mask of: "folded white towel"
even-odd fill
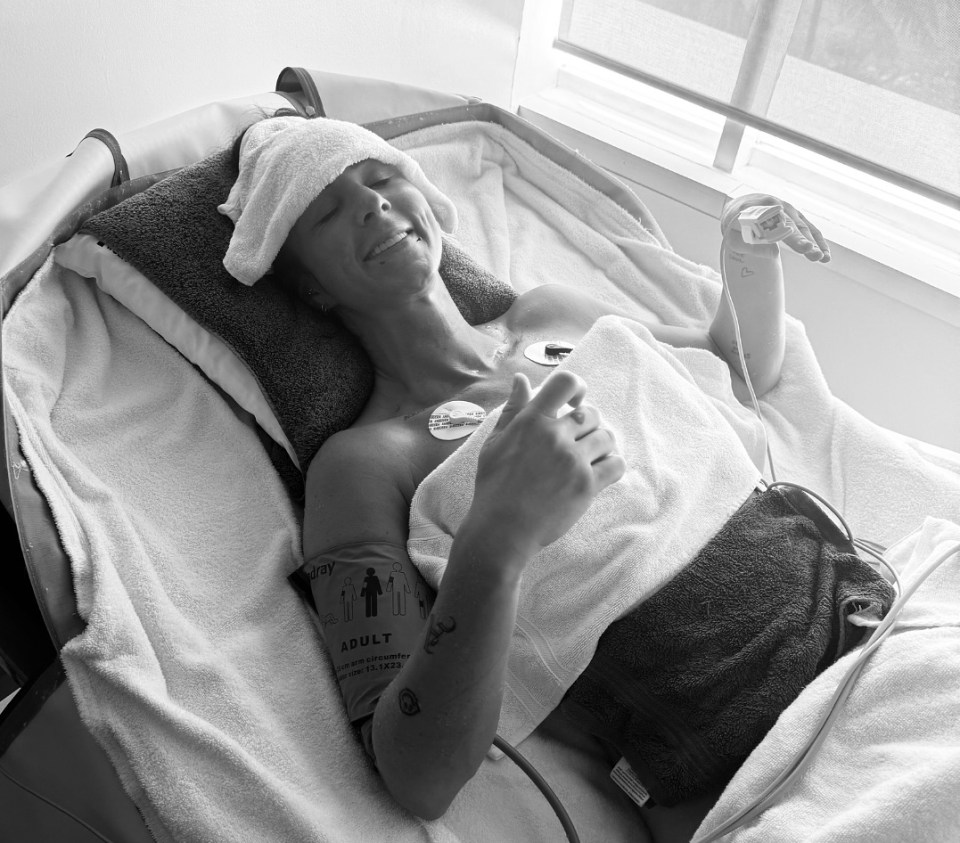
[[[608,316],[595,324],[562,366],[582,376],[588,386],[587,400],[602,411],[605,427],[613,432],[629,468],[621,480],[600,493],[582,519],[561,538],[532,559],[525,570],[498,733],[513,743],[525,739],[548,714],[589,662],[604,629],[678,574],[758,486],[760,475],[740,437],[753,444],[758,435],[755,421],[730,393],[729,369],[708,352],[690,349],[678,356],[661,347],[644,327]],[[408,554],[433,587],[439,586],[455,533],[471,505],[479,449],[500,413],[492,413],[472,437],[422,482],[411,504]],[[727,383],[728,401],[708,394],[697,381],[705,375],[714,394],[721,378]]]
[[[457,212],[451,201],[431,183],[414,160],[370,131],[352,123],[323,118],[280,117],[259,122],[248,130],[241,144],[239,175],[226,201],[217,208],[235,223],[235,229],[223,263],[228,273],[250,287],[267,273],[294,224],[320,192],[349,167],[370,158],[395,166],[405,178],[421,190],[443,229],[451,234],[457,226]]]

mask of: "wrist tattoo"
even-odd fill
[[[448,616],[441,620],[435,620],[431,613],[427,623],[427,631],[423,647],[424,651],[428,654],[432,654],[434,648],[444,634],[452,632],[456,629],[456,621],[452,616]]]
[[[417,698],[413,691],[407,688],[404,688],[399,691],[398,699],[400,711],[405,715],[410,716],[418,714],[421,709]]]

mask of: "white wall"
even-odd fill
[[[89,130],[100,126],[118,135],[208,102],[272,90],[277,76],[285,65],[385,79],[462,94],[475,95],[501,106],[509,103],[523,0],[230,0],[2,0],[0,14],[0,186],[12,180],[26,169],[69,153]]]

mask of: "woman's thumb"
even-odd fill
[[[495,430],[503,430],[512,420],[530,401],[533,396],[532,388],[526,375],[517,372],[513,377],[512,390],[497,422]]]

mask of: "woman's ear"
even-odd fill
[[[336,305],[334,299],[322,288],[318,287],[315,281],[305,284],[300,287],[300,298],[310,307],[325,312],[332,310]]]
[[[273,265],[274,274],[278,281],[287,291],[309,307],[326,312],[334,307],[335,303],[319,282],[312,272],[300,262],[292,252],[285,245],[278,254]]]
[[[336,303],[319,282],[313,273],[297,261],[294,266],[291,266],[291,270],[294,274],[294,282],[298,297],[303,302],[310,308],[326,312],[334,307]]]

